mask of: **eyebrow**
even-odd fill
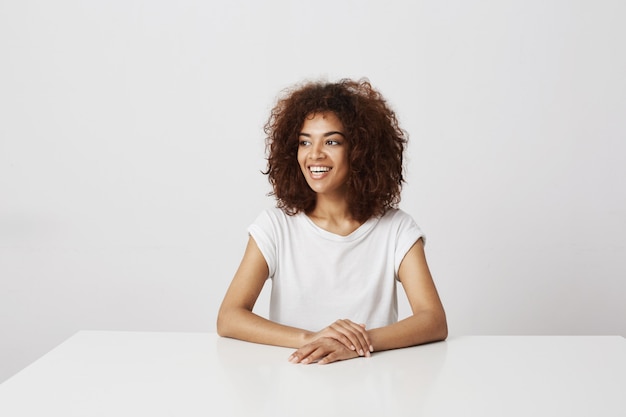
[[[329,137],[337,134],[340,135],[345,138],[345,134],[341,132],[337,131],[331,131],[323,134],[323,137]],[[307,133],[301,132],[300,131],[299,136],[311,137],[311,135]]]

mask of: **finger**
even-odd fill
[[[366,356],[371,356],[368,354],[374,351],[370,338],[369,334],[366,330],[366,324],[362,323],[358,324],[358,325],[348,320],[350,322],[351,326],[357,326],[356,328],[358,329],[363,336],[365,340],[365,344],[364,348],[366,351]]]
[[[294,363],[309,364],[314,363],[333,351],[333,349],[326,346],[324,344],[314,343],[314,345],[308,349],[300,349],[301,352],[298,352],[297,357],[300,359],[296,362],[292,362]],[[342,345],[339,345],[344,349]]]
[[[363,328],[359,329],[354,327],[349,320],[339,320],[330,327],[338,333],[348,338],[351,344],[350,348],[355,351],[361,356],[364,356],[368,350],[368,345],[362,333]]]
[[[299,363],[309,355],[311,355],[309,354],[317,348],[314,347],[310,344],[303,346],[295,351],[296,352],[292,353],[288,359],[289,362],[294,363]]]
[[[362,324],[357,324],[353,322],[350,320],[344,320],[344,323],[350,326],[350,328],[356,332],[357,336],[362,336],[362,337],[365,342],[365,348],[369,349],[370,342],[368,333],[366,330],[366,325],[361,323]]]
[[[329,337],[339,342],[347,348],[351,350],[356,351],[355,341],[357,343],[357,338],[352,335],[351,332],[346,331],[342,326],[340,326],[335,322],[328,326],[324,329],[317,333],[318,338]],[[352,336],[352,340],[347,337]]]
[[[300,360],[300,363],[305,364],[310,364],[316,362],[327,354],[327,352],[322,347],[318,347],[318,348],[310,352],[310,354],[304,357]]]
[[[341,324],[339,320],[328,327],[329,330],[328,335],[329,336],[341,343],[348,348],[353,351],[357,351],[362,350],[362,346],[360,341],[357,335],[350,328],[346,326]]]
[[[346,335],[356,347],[356,350],[360,356],[368,356],[371,351],[371,344],[369,340],[369,336],[363,327],[349,320],[345,319],[336,321],[336,329]]]
[[[352,351],[351,351],[344,348],[340,349],[334,350],[324,356],[320,358],[317,363],[321,365],[327,364],[338,361],[355,358],[359,357],[356,352]]]
[[[327,364],[340,360],[335,352],[332,352],[322,358],[318,361],[318,364],[322,365]]]
[[[366,344],[365,348],[368,353],[367,356],[369,356],[369,352],[370,353],[374,351],[370,338],[369,334],[366,330],[366,324],[362,323],[358,324],[358,325],[362,330],[366,343]]]
[[[299,352],[294,352],[289,356],[288,361],[292,363],[298,363],[300,360],[300,355],[297,353]]]
[[[295,363],[308,364],[317,362],[319,364],[325,364],[337,361],[359,357],[358,353],[348,349],[342,344],[332,337],[323,337],[300,348],[290,356],[290,362]]]
[[[348,331],[347,333],[342,329],[332,325],[328,327],[330,331],[329,336],[336,340],[342,344],[347,348],[353,351],[357,350],[356,344],[358,344],[358,338],[352,336],[352,341],[346,334],[353,336]]]
[[[339,360],[358,357],[357,353],[347,349],[341,344],[334,339],[330,338],[313,343],[317,346],[311,353],[300,361],[300,363],[306,364],[318,362],[324,364],[333,362]]]

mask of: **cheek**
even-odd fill
[[[346,167],[350,166],[349,165],[349,160],[347,152],[343,151],[341,153],[337,155],[337,161],[341,161],[339,162]]]
[[[297,162],[298,172],[299,170],[302,174],[306,174],[306,158],[302,155],[299,153],[298,152],[297,158]]]
[[[301,166],[303,165],[305,159],[303,154],[301,153],[303,152],[298,151],[297,156],[296,154],[298,165]]]

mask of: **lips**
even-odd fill
[[[333,167],[323,166],[309,166],[308,168],[312,178],[317,179],[324,177],[332,168]]]
[[[318,173],[327,172],[331,170],[331,168],[330,167],[320,166],[310,166],[309,169],[312,173]]]

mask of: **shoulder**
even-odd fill
[[[286,213],[281,209],[277,207],[272,207],[264,210],[258,215],[254,222],[256,224],[266,224],[268,223],[277,225],[286,223],[293,220],[295,216],[291,216]]]
[[[381,217],[380,220],[383,224],[398,226],[398,227],[412,225],[416,225],[416,223],[412,216],[400,209],[396,208],[388,209]]]
[[[388,209],[380,219],[381,225],[389,230],[391,234],[396,236],[399,241],[404,241],[413,244],[417,239],[422,238],[425,242],[425,235],[412,216],[406,212],[400,209]]]
[[[272,207],[264,210],[259,214],[250,227],[252,229],[259,229],[264,230],[268,233],[279,233],[282,231],[289,229],[293,227],[294,222],[298,221],[300,214],[293,215],[289,215],[281,209],[276,207]]]

